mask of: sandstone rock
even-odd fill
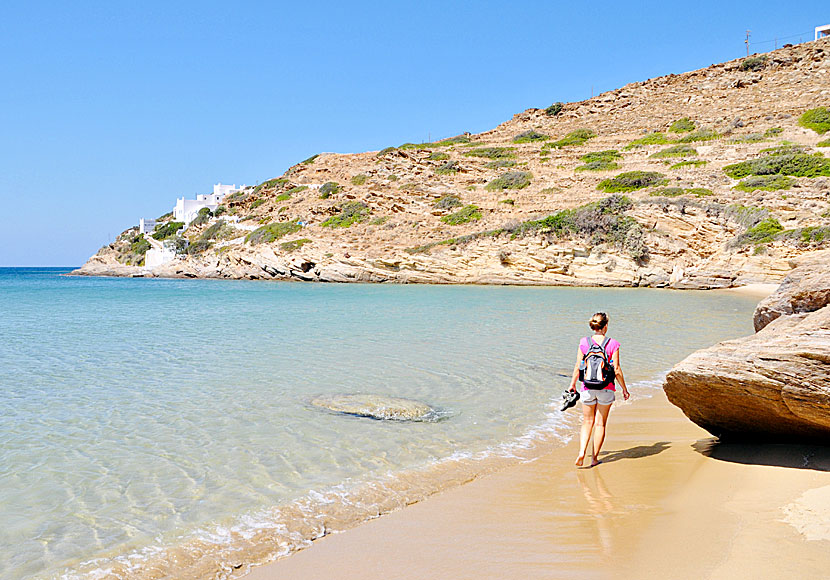
[[[667,376],[664,389],[670,401],[682,409],[691,420],[716,436],[811,441],[830,444],[830,306],[814,312],[780,317],[755,335],[725,342],[692,354],[672,369]]]
[[[754,325],[757,332],[780,316],[815,311],[822,308],[830,303],[830,252],[821,252],[805,260],[789,273],[776,292],[761,301],[756,308],[754,315]]]
[[[413,421],[425,421],[435,418],[435,410],[430,406],[420,402],[408,399],[369,394],[339,394],[335,395],[321,395],[311,400],[311,405],[340,413],[386,420]]]

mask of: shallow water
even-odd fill
[[[3,370],[0,418],[0,578],[97,577],[106,569],[114,575],[137,578],[143,562],[195,543],[200,558],[213,549],[218,561],[251,548],[252,539],[266,534],[284,553],[317,535],[360,520],[475,475],[479,459],[524,457],[570,436],[575,415],[550,410],[568,383],[579,338],[588,334],[586,319],[598,309],[610,313],[610,335],[621,341],[623,369],[635,395],[647,394],[665,370],[694,350],[724,339],[751,333],[754,298],[723,292],[676,292],[659,290],[433,286],[337,285],[225,281],[76,278],[58,276],[60,270],[0,269],[0,364]],[[379,421],[321,411],[308,403],[314,395],[337,393],[373,393],[420,400],[440,410],[444,420],[429,422]],[[257,558],[270,556],[259,545]]]

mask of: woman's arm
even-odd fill
[[[626,386],[620,362],[620,350],[619,346],[614,353],[612,357],[615,373],[616,382],[621,386],[623,393],[624,400],[629,400],[630,394]]]
[[[573,372],[569,389],[570,390],[576,391],[576,384],[578,379],[580,362],[582,361],[583,353],[579,347],[577,350],[577,357]]]

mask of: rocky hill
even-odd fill
[[[824,247],[830,235],[830,69],[830,38],[711,66],[701,70],[634,83],[581,102],[551,105],[548,109],[528,109],[490,131],[357,154],[323,153],[293,166],[284,175],[228,197],[215,216],[205,216],[176,239],[175,227],[157,232],[179,250],[181,256],[152,270],[142,267],[148,243],[131,228],[91,258],[77,274],[338,281],[643,286],[708,288],[781,281],[800,255]]]

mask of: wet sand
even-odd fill
[[[575,469],[576,441],[531,463],[515,466],[438,494],[426,500],[341,533],[326,536],[299,553],[251,571],[245,580],[263,580],[335,578],[339,580],[446,579],[487,578],[556,579],[654,578],[691,579],[780,578],[787,577],[827,578],[830,561],[830,448],[789,445],[720,444],[685,418],[660,392],[649,399],[614,405],[601,465],[586,469]]]

